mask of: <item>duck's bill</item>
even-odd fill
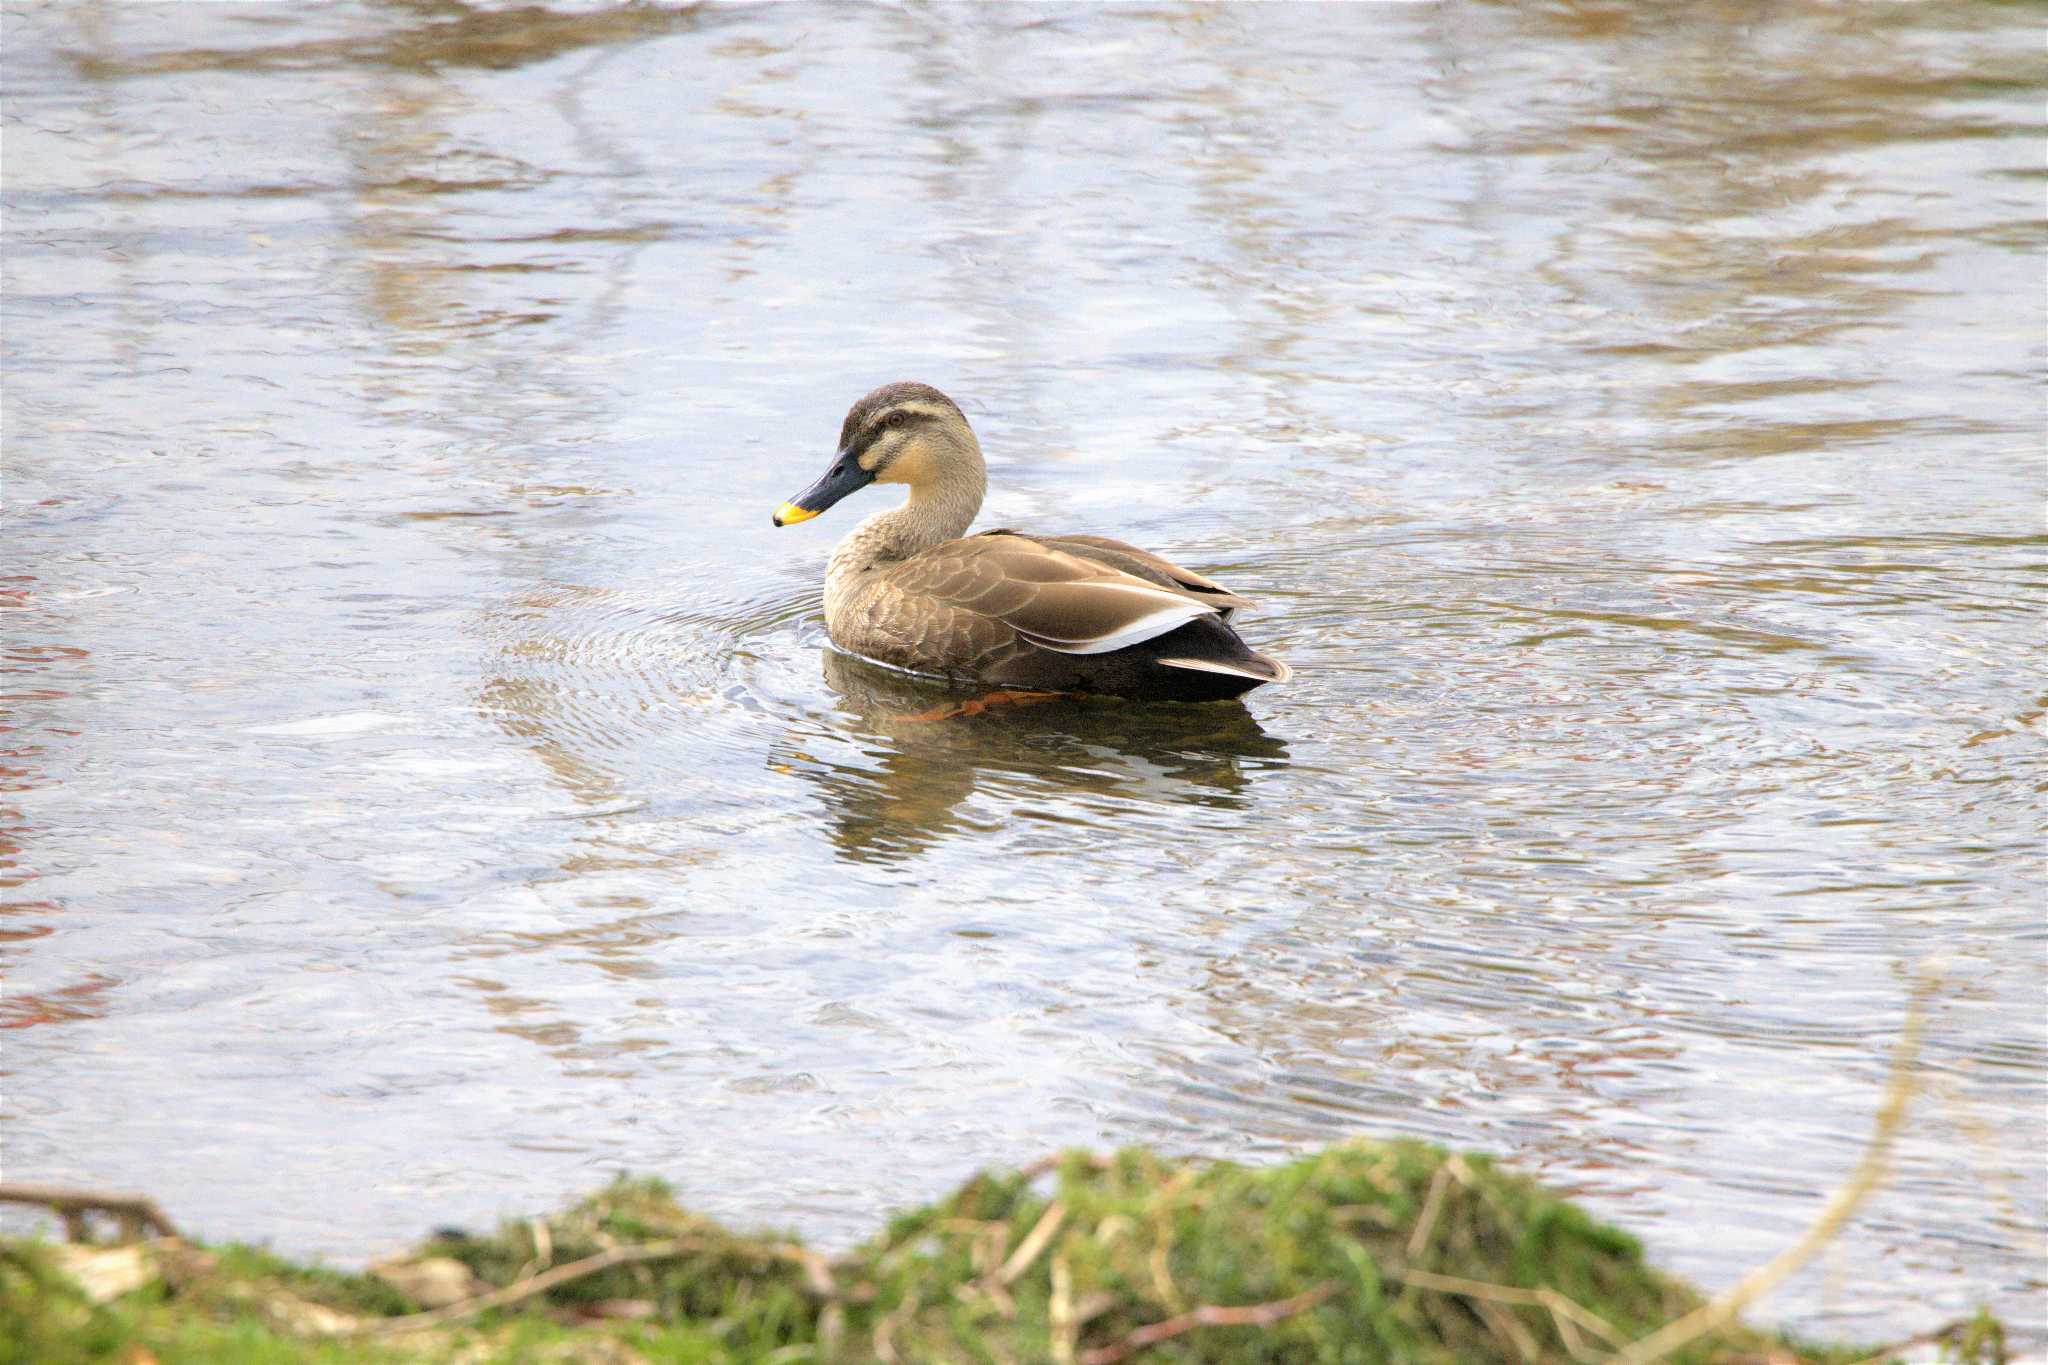
[[[857,459],[849,451],[840,451],[825,475],[795,498],[780,505],[773,515],[774,524],[779,527],[811,519],[852,493],[872,482],[875,475],[861,467]]]

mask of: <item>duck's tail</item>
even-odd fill
[[[1155,661],[1162,665],[1244,678],[1257,684],[1286,682],[1292,675],[1292,669],[1282,661],[1249,650],[1244,657],[1226,660],[1179,657],[1161,657]]]

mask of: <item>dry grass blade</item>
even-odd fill
[[[1056,1234],[1066,1215],[1065,1205],[1056,1200],[1049,1204],[1036,1223],[997,1273],[996,1281],[999,1285],[1007,1287],[1023,1274]]]
[[[1051,1290],[1048,1314],[1054,1365],[1075,1365],[1075,1355],[1080,1326],[1074,1307],[1071,1270],[1066,1258],[1056,1255],[1052,1260],[1050,1272]]]
[[[836,1301],[840,1296],[840,1292],[832,1274],[829,1263],[819,1254],[797,1245],[791,1244],[781,1249],[786,1254],[784,1258],[795,1261],[803,1269],[807,1286],[816,1297],[829,1301]]]
[[[1802,1238],[1711,1301],[1624,1348],[1611,1358],[1614,1365],[1648,1365],[1677,1351],[1693,1341],[1730,1323],[1743,1309],[1797,1271],[1833,1237],[1886,1174],[1890,1149],[1903,1122],[1914,1087],[1914,1075],[1928,1002],[1944,976],[1938,964],[1924,966],[1916,982],[1892,1062],[1885,1096],[1878,1110],[1873,1133],[1852,1175],[1837,1189]]]
[[[1490,1330],[1507,1345],[1525,1365],[1535,1365],[1541,1354],[1540,1346],[1524,1324],[1504,1304],[1483,1298],[1474,1301],[1474,1307]]]
[[[661,1242],[613,1247],[582,1259],[519,1280],[505,1287],[428,1312],[366,1322],[353,1329],[351,1334],[383,1336],[431,1328],[527,1300],[569,1282],[618,1266],[680,1257],[715,1248],[763,1260],[792,1262],[804,1270],[807,1289],[829,1302],[838,1300],[837,1290],[825,1261],[816,1253],[794,1244],[756,1244],[717,1242],[701,1238],[681,1238]]]
[[[1550,1312],[1559,1329],[1560,1337],[1575,1356],[1581,1359],[1597,1358],[1585,1352],[1577,1330],[1582,1328],[1602,1338],[1611,1349],[1625,1344],[1620,1333],[1601,1317],[1558,1291],[1547,1287],[1534,1289],[1502,1285],[1409,1269],[1389,1272],[1390,1277],[1415,1287],[1463,1296],[1485,1302],[1542,1307]]]
[[[1079,1356],[1079,1365],[1112,1365],[1149,1346],[1205,1326],[1266,1326],[1315,1307],[1332,1297],[1338,1291],[1335,1283],[1326,1283],[1287,1299],[1247,1306],[1201,1306],[1160,1322],[1136,1329],[1116,1343],[1091,1350]]]
[[[1452,1176],[1449,1161],[1438,1167],[1431,1180],[1423,1207],[1407,1246],[1406,1255],[1411,1263],[1420,1261],[1441,1210],[1445,1195]]]
[[[618,1265],[682,1256],[703,1248],[699,1239],[679,1240],[613,1248],[518,1281],[503,1288],[432,1311],[364,1323],[355,1329],[357,1334],[382,1336],[430,1328],[526,1300],[558,1286]]]
[[[1156,1239],[1147,1257],[1147,1266],[1152,1278],[1153,1287],[1163,1303],[1177,1312],[1183,1310],[1186,1302],[1172,1279],[1169,1252],[1170,1243],[1164,1235]]]
[[[894,1347],[894,1335],[915,1316],[921,1303],[914,1293],[905,1298],[899,1305],[877,1321],[871,1336],[874,1355],[886,1365],[898,1365],[901,1359]]]

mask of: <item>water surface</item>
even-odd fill
[[[2038,1325],[2048,1199],[2041,875],[2042,351],[2039,15],[1993,6],[830,7],[495,8],[426,0],[325,6],[76,4],[5,9],[6,601],[10,758],[4,1147],[9,1175],[149,1190],[191,1226],[347,1260],[383,1252],[430,1226],[541,1208],[622,1168],[662,1173],[707,1212],[844,1241],[981,1165],[1124,1141],[1263,1162],[1356,1133],[1410,1133],[1505,1154],[1644,1234],[1662,1261],[1718,1287],[1797,1236],[1865,1142],[1916,962],[1949,961],[1893,1185],[1768,1314],[1816,1333],[1904,1335],[1984,1303]],[[899,377],[936,383],[963,403],[992,459],[991,524],[1120,535],[1170,554],[1260,602],[1244,631],[1298,673],[1237,707],[1165,708],[1082,701],[932,720],[951,694],[829,652],[817,596],[828,547],[881,493],[779,533],[768,510],[816,476],[852,399]]]

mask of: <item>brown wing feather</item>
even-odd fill
[[[1065,652],[1094,652],[1141,640],[1216,609],[1214,605],[1096,559],[1064,552],[1033,537],[984,535],[944,543],[886,571],[904,617],[962,612],[997,621],[1028,641]],[[948,618],[944,630],[957,631],[966,628]],[[924,599],[931,606],[918,608],[914,599]]]
[[[1161,556],[1113,538],[1093,535],[1063,535],[1026,537],[1067,553],[1101,562],[1127,573],[1187,592],[1208,603],[1226,609],[1249,606],[1249,602],[1205,576],[1184,568]]]
[[[997,660],[1017,648],[1017,633],[996,617],[967,607],[950,606],[893,581],[870,598],[857,629],[838,641],[843,646],[868,657],[910,669],[978,676]]]

